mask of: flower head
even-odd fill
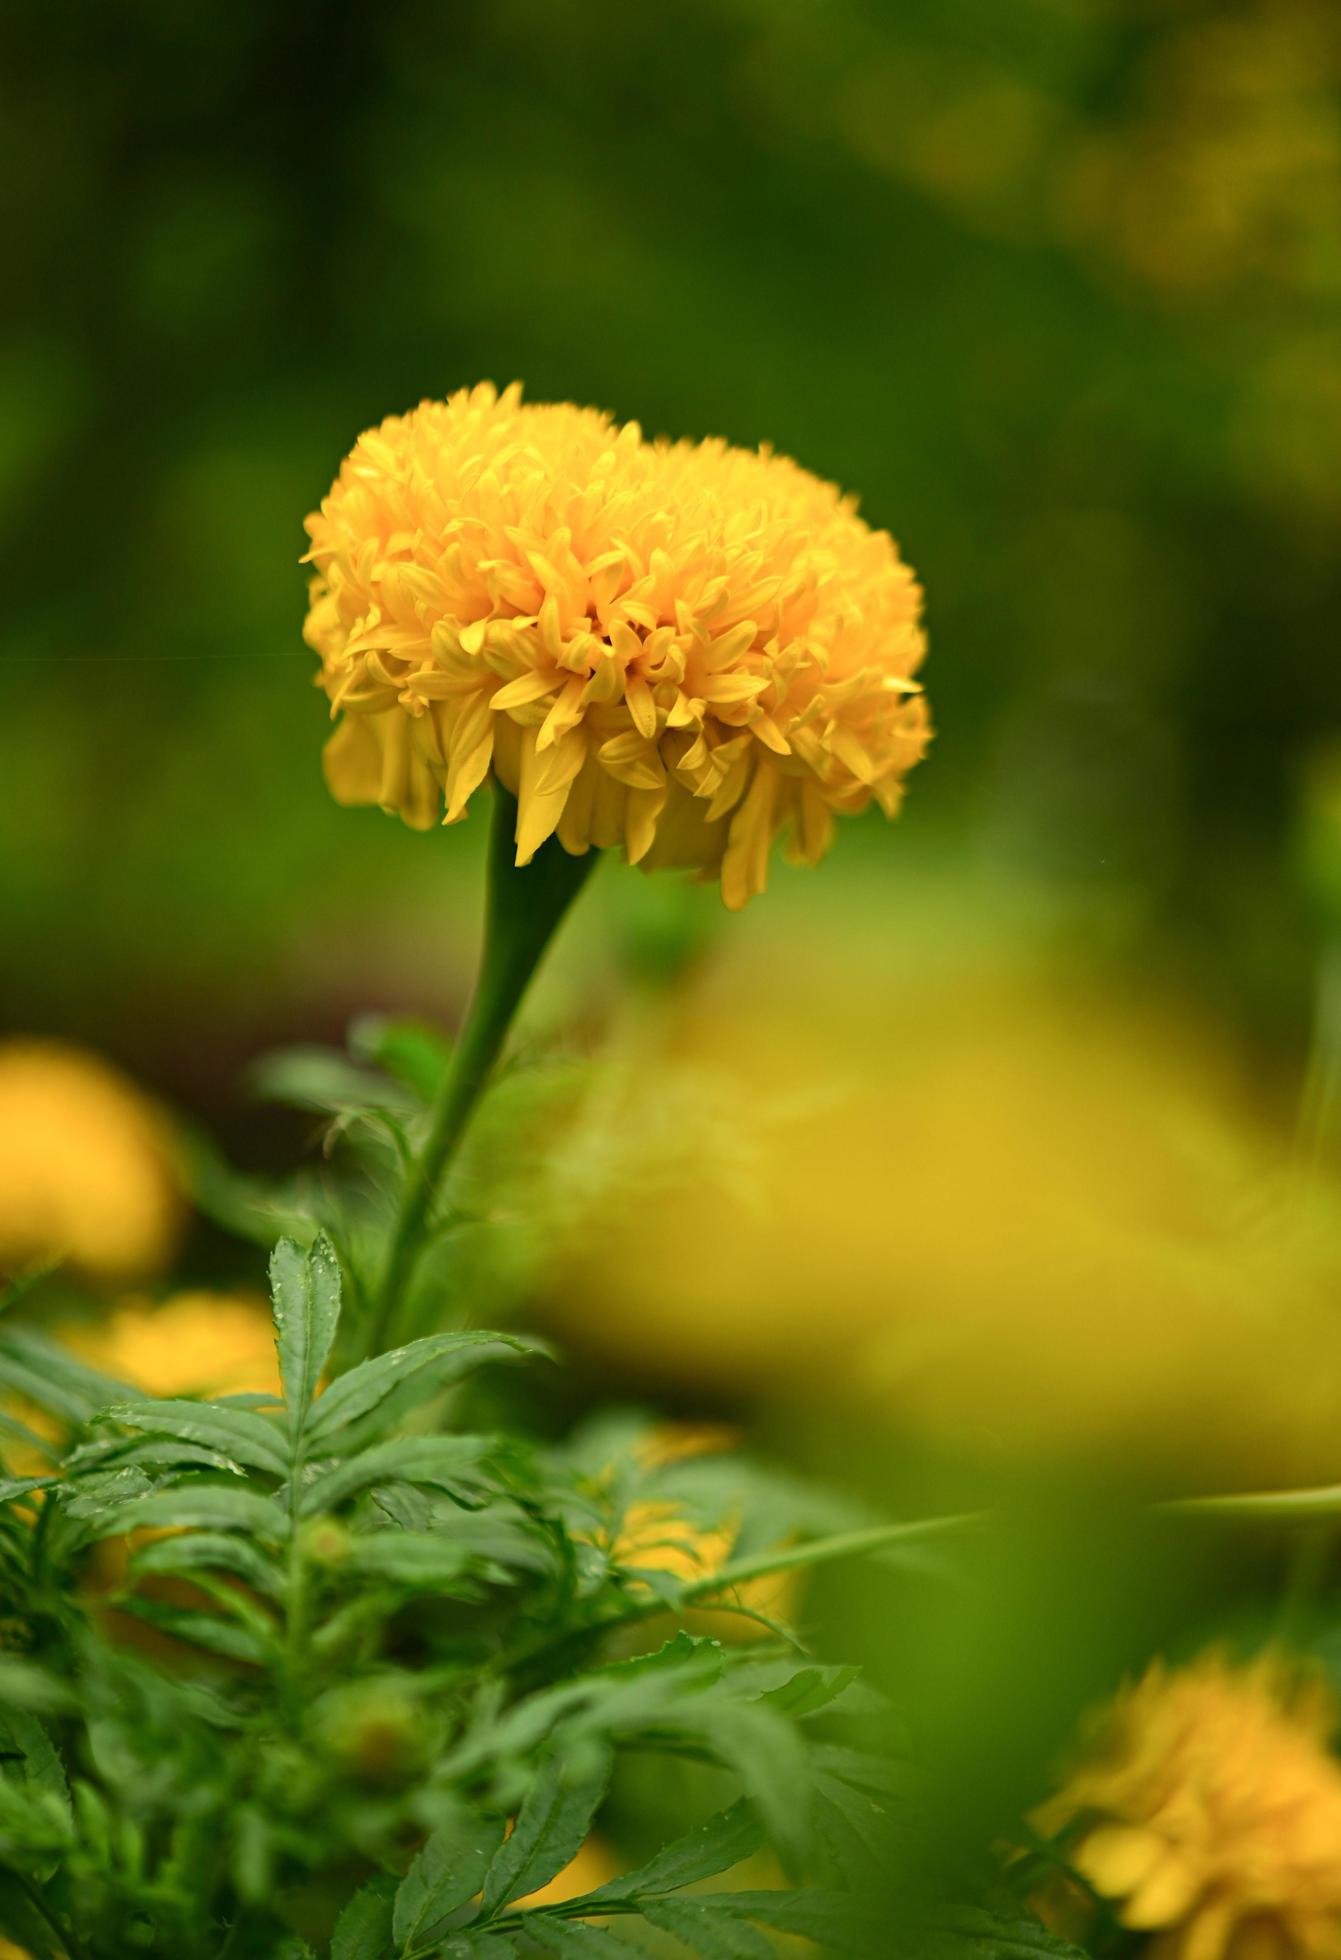
[[[158,1271],[166,1262],[176,1236],[181,1202],[166,1126],[149,1103],[112,1068],[94,1056],[53,1043],[17,1040],[0,1045],[0,1272],[47,1258],[67,1259],[95,1278],[110,1280]]]
[[[1341,1944],[1341,1769],[1326,1747],[1335,1711],[1321,1686],[1268,1657],[1239,1668],[1212,1654],[1177,1672],[1157,1664],[1098,1720],[1085,1757],[1062,1790],[1033,1820],[1047,1836],[1073,1826],[1079,1830],[1070,1860],[1097,1893],[1116,1902],[1123,1926],[1158,1936],[1150,1951],[1162,1960],[1337,1960]]]
[[[840,493],[784,458],[723,443],[646,442],[638,427],[574,405],[523,405],[516,385],[500,395],[487,383],[390,419],[360,438],[309,528],[315,574],[306,628],[338,726],[325,751],[328,783],[341,802],[379,804],[417,827],[459,820],[490,771],[518,799],[517,862],[524,865],[552,834],[569,853],[619,846],[632,863],[696,868],[736,909],[764,887],[771,843],[786,828],[796,858],[815,863],[830,845],[834,813],[898,808],[904,776],[928,741],[928,717],[913,675],[923,654],[919,588],[888,534],[870,529]]]

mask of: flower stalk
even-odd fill
[[[401,1307],[429,1237],[435,1200],[501,1053],[515,1015],[553,934],[593,868],[596,852],[574,857],[554,839],[547,840],[525,867],[514,864],[517,801],[495,783],[487,861],[484,941],[475,991],[433,1110],[428,1138],[407,1174],[384,1268],[367,1327],[366,1351],[373,1354],[391,1347]]]

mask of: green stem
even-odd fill
[[[513,860],[517,805],[511,795],[495,784],[487,869],[484,945],[475,991],[433,1113],[428,1139],[407,1177],[368,1328],[367,1352],[377,1353],[388,1347],[403,1299],[424,1248],[434,1200],[499,1056],[517,1010],[552,935],[592,869],[595,853],[572,857],[553,837],[538,850],[529,866],[517,868]]]
[[[588,1624],[555,1636],[545,1635],[502,1657],[497,1665],[509,1672],[573,1641],[586,1641],[662,1614],[686,1609],[751,1581],[793,1569],[815,1566],[932,1538],[953,1535],[979,1527],[988,1521],[985,1514],[955,1514],[919,1520],[879,1525],[779,1548],[730,1563],[713,1573],[682,1587],[673,1601],[656,1594]]]
[[[1341,1484],[1320,1487],[1196,1497],[1170,1501],[1161,1507],[1165,1512],[1180,1516],[1275,1523],[1317,1523],[1329,1520],[1341,1521]]]
[[[979,1527],[987,1521],[984,1514],[964,1513],[913,1521],[873,1526],[766,1552],[723,1566],[719,1571],[682,1588],[679,1603],[692,1604],[760,1578],[796,1568],[808,1567],[858,1556],[923,1539],[955,1534]],[[658,1602],[651,1610],[665,1610]]]

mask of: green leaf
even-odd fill
[[[223,1453],[226,1457],[281,1477],[287,1473],[289,1462],[282,1434],[271,1420],[251,1411],[182,1399],[167,1399],[116,1403],[98,1413],[98,1423],[116,1423],[148,1434],[165,1435]]]
[[[584,1903],[617,1900],[677,1890],[732,1868],[759,1849],[764,1840],[764,1833],[752,1806],[742,1801],[716,1814],[663,1848],[642,1866],[608,1882],[584,1897]]]
[[[331,1960],[383,1960],[392,1950],[393,1928],[393,1902],[396,1889],[396,1880],[380,1875],[363,1886],[346,1905],[335,1926],[331,1942]]]
[[[644,1902],[643,1913],[648,1923],[671,1934],[701,1960],[777,1960],[777,1950],[773,1943],[753,1926],[716,1907],[711,1899],[654,1899]]]
[[[673,1713],[666,1724],[695,1735],[705,1749],[738,1775],[747,1796],[754,1801],[785,1864],[799,1865],[804,1852],[809,1820],[809,1776],[805,1748],[794,1726],[761,1703],[735,1703],[719,1691],[685,1703]]]
[[[36,1714],[56,1714],[65,1712],[77,1702],[73,1692],[67,1684],[46,1673],[32,1661],[0,1654],[0,1709],[13,1708]]]
[[[467,1369],[494,1360],[544,1352],[534,1344],[508,1335],[480,1331],[431,1335],[364,1362],[338,1378],[318,1397],[308,1426],[308,1442],[313,1448],[340,1439],[348,1449],[351,1438],[340,1435],[349,1425],[370,1414],[394,1394],[414,1382],[420,1396],[427,1396]]]
[[[480,1891],[487,1871],[504,1838],[503,1820],[487,1818],[462,1807],[432,1832],[397,1890],[394,1908],[394,1933],[397,1944],[404,1947],[421,1943],[432,1928],[462,1907]]]
[[[390,1581],[400,1586],[430,1593],[449,1591],[475,1565],[464,1549],[447,1538],[430,1533],[385,1531],[354,1539],[344,1562],[344,1570]]]
[[[226,1658],[260,1667],[273,1664],[277,1643],[259,1638],[257,1634],[234,1619],[201,1609],[179,1607],[167,1602],[145,1599],[133,1594],[122,1593],[115,1597],[114,1603],[119,1610],[127,1612],[175,1638]]]
[[[325,1114],[343,1114],[382,1110],[403,1111],[415,1109],[416,1101],[399,1082],[376,1070],[360,1067],[338,1050],[314,1045],[280,1049],[260,1058],[248,1071],[248,1085],[257,1100]]]
[[[96,1412],[111,1402],[135,1395],[132,1387],[80,1364],[62,1346],[28,1329],[9,1328],[0,1342],[0,1383],[75,1428],[84,1426]]]
[[[646,1947],[625,1939],[608,1927],[590,1925],[581,1920],[562,1918],[540,1909],[519,1915],[529,1940],[559,1960],[600,1960],[603,1955],[609,1960],[620,1960],[620,1956],[627,1956],[629,1960],[649,1960]],[[776,1954],[770,1950],[765,1960],[776,1960]]]
[[[584,1841],[608,1787],[613,1757],[608,1742],[584,1746],[584,1764],[566,1763],[558,1748],[548,1748],[541,1756],[536,1776],[523,1802],[512,1833],[492,1861],[484,1886],[483,1915],[489,1917],[515,1898],[527,1896],[546,1885],[568,1865]]]
[[[855,1957],[859,1960],[889,1960],[889,1926],[873,1907],[848,1894],[815,1889],[803,1891],[756,1891],[710,1895],[713,1910],[762,1923],[774,1929],[811,1940],[829,1954]],[[924,1949],[919,1945],[915,1960],[930,1960]]]
[[[51,1487],[57,1480],[53,1478],[18,1477],[20,1478],[0,1478],[0,1504],[9,1504],[29,1495],[34,1491]]]
[[[474,1436],[424,1436],[393,1439],[371,1447],[316,1477],[303,1493],[299,1509],[303,1517],[333,1510],[358,1492],[380,1482],[398,1481],[451,1490],[471,1481],[466,1474],[477,1468],[490,1451],[498,1447],[494,1438]]]
[[[42,1793],[57,1805],[62,1816],[72,1821],[71,1800],[64,1767],[42,1722],[33,1713],[11,1706],[0,1715],[0,1744],[8,1732],[13,1752],[17,1753],[19,1767],[23,1782],[33,1791]]]
[[[966,1910],[952,1915],[935,1944],[931,1960],[1088,1960],[1082,1948],[1051,1933],[1035,1920],[1004,1919],[987,1912]]]
[[[272,1304],[281,1377],[286,1401],[300,1434],[334,1341],[340,1316],[341,1282],[339,1263],[329,1237],[322,1232],[306,1252],[293,1239],[281,1239],[270,1261]]]
[[[349,1030],[349,1046],[356,1058],[369,1060],[398,1079],[424,1104],[433,1102],[450,1066],[451,1048],[440,1032],[428,1024],[408,1019],[391,1019],[370,1015],[359,1018]]]
[[[68,1517],[81,1522],[113,1519],[127,1503],[152,1493],[156,1485],[145,1469],[137,1465],[124,1465],[106,1471],[87,1473],[76,1482],[57,1486],[56,1497]]]
[[[165,1490],[159,1490],[119,1507],[106,1519],[96,1535],[107,1536],[143,1528],[236,1530],[251,1533],[271,1542],[281,1541],[289,1531],[288,1517],[272,1499],[244,1489],[193,1482]]]
[[[82,1445],[65,1460],[66,1479],[78,1479],[129,1466],[172,1467],[190,1467],[242,1476],[241,1466],[222,1453],[176,1437],[158,1437],[147,1440],[117,1437],[96,1439]]]
[[[187,1534],[154,1540],[135,1549],[130,1570],[137,1576],[174,1576],[190,1579],[209,1572],[228,1572],[267,1596],[276,1597],[283,1588],[279,1570],[245,1537],[198,1529]]]
[[[803,1719],[825,1710],[847,1693],[859,1677],[860,1669],[855,1666],[810,1666],[793,1670],[788,1677],[766,1690],[759,1698],[761,1702],[795,1719]]]

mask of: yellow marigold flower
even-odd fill
[[[127,1298],[103,1319],[67,1331],[66,1342],[90,1364],[153,1395],[260,1393],[281,1393],[272,1319],[260,1296],[199,1290],[182,1292],[159,1304],[140,1298]]]
[[[740,1519],[733,1515],[709,1518],[688,1515],[688,1508],[670,1499],[640,1498],[625,1510],[610,1555],[613,1565],[635,1572],[663,1572],[688,1583],[706,1580],[719,1572],[731,1559]],[[745,1609],[745,1614],[706,1605],[692,1615],[694,1627],[723,1639],[757,1638],[757,1628],[746,1616],[787,1619],[796,1607],[796,1574],[790,1571],[749,1580],[724,1597],[725,1603]],[[736,1447],[737,1433],[726,1425],[666,1422],[650,1430],[634,1449],[637,1460],[648,1471],[701,1457],[720,1455]]]
[[[0,1273],[50,1258],[65,1259],[99,1280],[117,1280],[161,1270],[176,1240],[181,1205],[166,1123],[130,1083],[97,1057],[56,1043],[18,1040],[0,1044]]]
[[[695,868],[736,909],[764,887],[771,844],[786,828],[795,858],[814,864],[830,845],[834,813],[898,808],[904,775],[926,748],[929,721],[913,675],[923,655],[919,587],[888,534],[868,528],[849,499],[784,458],[723,443],[647,442],[638,427],[574,405],[523,405],[516,384],[501,395],[488,383],[389,419],[360,438],[319,511],[307,520],[316,572],[305,630],[339,725],[326,748],[326,779],[341,802],[379,805],[417,828],[458,821],[490,770],[518,800],[517,862],[524,865],[552,834],[570,854],[619,846],[631,863]]]
[[[1330,1960],[1341,1954],[1341,1767],[1327,1749],[1336,1711],[1322,1685],[1270,1657],[1242,1667],[1210,1654],[1180,1671],[1157,1664],[1095,1721],[1086,1752],[1063,1789],[1032,1820],[1045,1836],[1078,1827],[1071,1861],[1097,1893],[1115,1902],[1124,1927],[1157,1935],[1149,1949],[1153,1960]]]

